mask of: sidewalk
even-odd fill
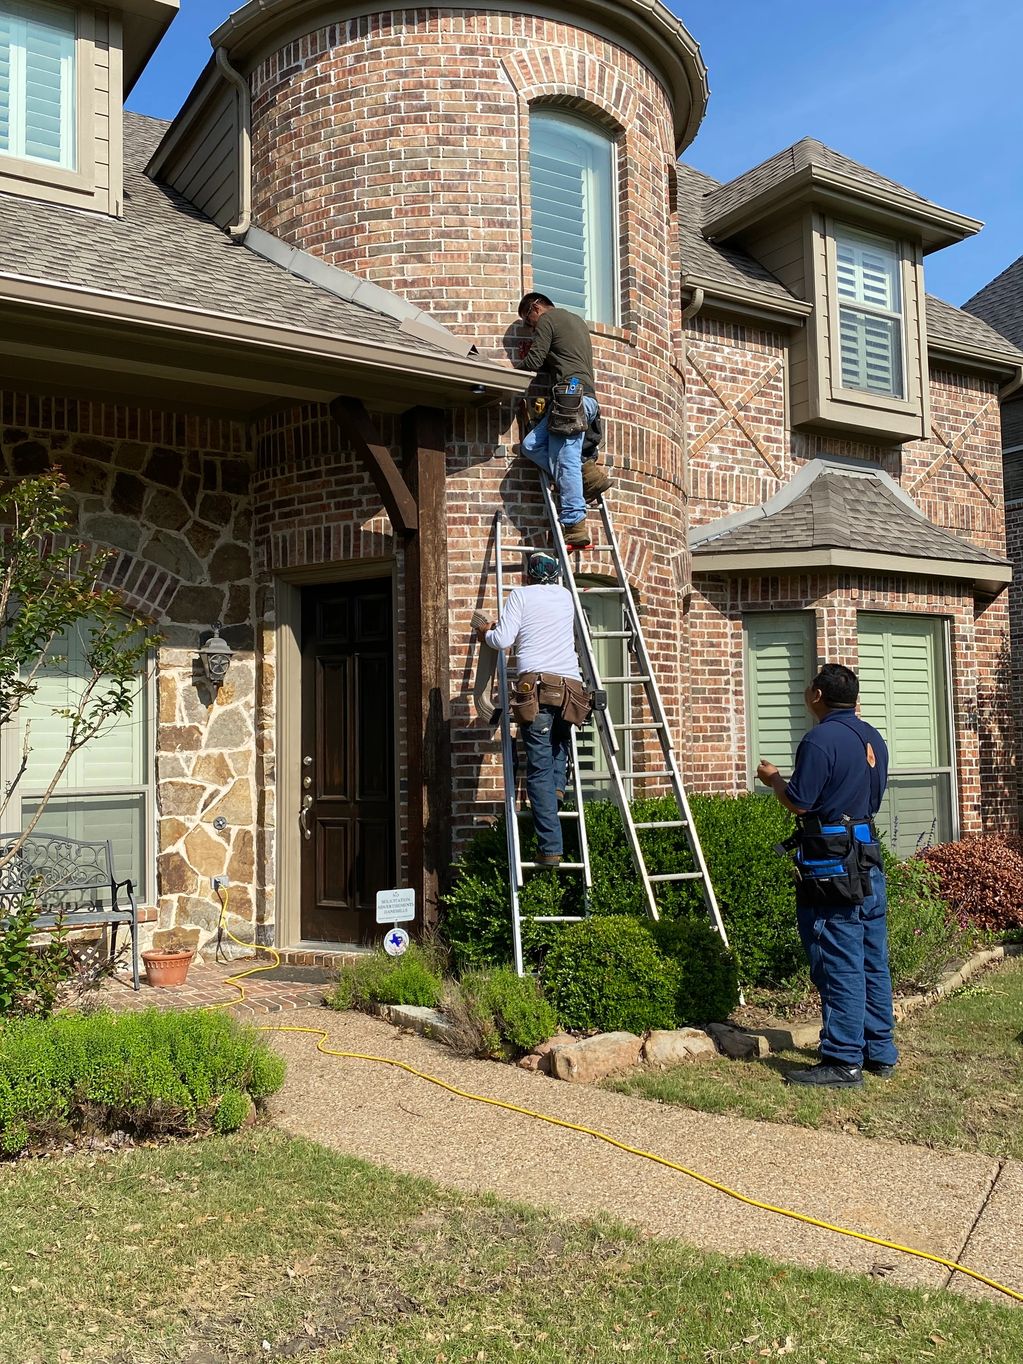
[[[122,1010],[198,1008],[241,999],[238,989],[225,983],[232,974],[240,974],[253,967],[268,965],[265,957],[253,957],[225,963],[210,963],[190,968],[186,983],[181,986],[153,988],[146,983],[144,973],[140,990],[134,991],[128,978],[120,975],[104,981],[98,992],[91,997],[107,1008]],[[246,1001],[234,1005],[232,1012],[240,1018],[255,1022],[262,1021],[261,1016],[321,1005],[332,972],[301,967],[281,967],[243,980]],[[293,979],[281,979],[282,974]]]
[[[462,1099],[398,1069],[321,1055],[314,1038],[281,1032],[273,1040],[289,1061],[288,1079],[271,1110],[280,1127],[340,1151],[460,1189],[550,1208],[555,1214],[576,1218],[606,1214],[660,1237],[675,1237],[709,1251],[733,1254],[757,1253],[779,1261],[875,1275],[897,1285],[938,1288],[951,1278],[943,1267],[754,1209],[679,1174],[609,1147],[591,1137]],[[664,1107],[631,1097],[563,1083],[496,1063],[460,1059],[445,1047],[367,1016],[317,1008],[267,1020],[269,1028],[300,1026],[328,1030],[334,1047],[398,1059],[469,1091],[501,1099],[603,1131],[629,1144],[672,1159],[754,1198],[947,1258],[1023,1291],[1023,1164]],[[957,1274],[951,1286],[1010,1306],[1011,1300]]]

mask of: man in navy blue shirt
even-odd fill
[[[789,1083],[850,1088],[863,1086],[863,1070],[890,1079],[898,1056],[893,1038],[894,1018],[888,954],[886,885],[879,852],[869,822],[879,807],[887,783],[888,751],[880,733],[856,715],[859,681],[850,668],[827,663],[806,690],[806,704],[818,723],[799,743],[793,776],[787,783],[773,763],[760,761],[757,776],[798,819],[800,830],[845,832],[865,843],[865,893],[858,903],[828,902],[829,879],[813,882],[804,875],[797,883],[797,918],[800,935],[810,963],[811,978],[821,994],[823,1022],[820,1038],[820,1064],[785,1074]]]

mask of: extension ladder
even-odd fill
[[[660,919],[656,893],[662,885],[686,881],[699,882],[707,914],[726,948],[728,939],[680,774],[674,744],[609,510],[602,495],[596,501],[603,528],[603,544],[592,546],[585,552],[608,555],[607,584],[580,587],[558,518],[552,487],[543,473],[539,478],[547,516],[563,572],[563,582],[573,598],[577,646],[585,685],[599,692],[611,685],[622,688],[625,699],[625,719],[616,724],[608,710],[595,710],[593,717],[606,762],[613,797],[622,818],[626,839],[641,884],[650,918]],[[534,864],[522,864],[518,820],[524,812],[515,809],[515,774],[508,697],[507,662],[502,652],[499,663],[502,742],[515,969],[523,975],[521,893],[525,870]],[[640,835],[663,829],[681,829],[695,867],[693,871],[651,874]],[[666,780],[676,805],[677,818],[659,821],[635,822],[626,783],[635,778]],[[573,731],[571,756],[576,809],[561,816],[579,820],[580,863],[561,863],[563,870],[582,870],[585,879],[586,907],[592,882],[586,833],[584,794]],[[619,735],[654,734],[658,740],[664,765],[648,770],[623,769],[620,760],[623,751]],[[582,600],[589,595],[612,595],[621,602],[623,630],[592,630]],[[601,676],[593,643],[601,638],[624,641],[627,665],[620,676]],[[495,519],[499,603],[503,604],[503,576],[507,566],[502,558],[501,513]],[[581,916],[547,917],[529,916],[532,922],[575,921]],[[515,550],[524,556],[536,549],[533,545]]]

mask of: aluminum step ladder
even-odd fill
[[[497,659],[506,835],[510,876],[510,898],[512,919],[514,968],[519,976],[525,975],[522,944],[521,892],[529,871],[545,870],[557,874],[578,873],[582,876],[584,908],[588,908],[592,879],[575,729],[571,730],[569,764],[575,806],[573,810],[559,809],[559,820],[564,824],[577,824],[579,861],[564,861],[553,867],[523,859],[520,819],[532,817],[528,806],[519,807],[516,800],[517,780],[510,702],[508,659],[505,650],[499,650]],[[499,610],[503,612],[506,594],[506,576],[509,572],[524,571],[528,556],[541,547],[505,544],[503,513],[497,511],[494,521],[495,573]],[[568,923],[581,921],[582,915],[526,916],[533,923]]]
[[[609,509],[602,495],[595,499],[603,527],[603,543],[591,545],[584,553],[607,556],[607,585],[580,587],[558,517],[551,484],[542,473],[540,482],[549,524],[563,571],[563,581],[573,597],[578,652],[586,686],[604,692],[609,685],[622,687],[626,698],[624,722],[616,724],[608,710],[594,711],[594,720],[603,748],[614,799],[621,815],[627,841],[643,890],[649,916],[656,921],[660,916],[656,894],[661,886],[688,881],[699,883],[708,917],[727,948],[728,939],[678,766],[674,744]],[[693,862],[694,871],[650,874],[642,844],[642,833],[681,828]],[[633,818],[626,782],[634,778],[663,779],[670,786],[678,818],[638,823]],[[662,767],[642,770],[622,770],[620,734],[656,734],[663,760]],[[585,595],[613,595],[621,601],[623,630],[592,631],[584,607]],[[593,641],[603,638],[624,640],[627,665],[622,676],[601,676]]]

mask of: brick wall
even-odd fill
[[[687,767],[690,781],[698,789],[738,791],[748,787],[742,614],[757,609],[816,609],[818,659],[857,665],[855,618],[858,609],[946,616],[951,625],[953,701],[962,830],[1016,828],[1015,740],[1010,667],[1008,593],[986,602],[961,583],[852,574],[794,574],[754,579],[698,576],[686,623],[690,678]],[[900,447],[836,440],[831,436],[788,430],[783,377],[785,336],[700,315],[691,321],[686,347],[691,493],[690,514],[694,524],[704,524],[772,497],[810,459],[831,454],[870,460],[902,484],[932,522],[997,553],[1006,554],[1006,526],[1002,496],[997,389],[984,378],[938,371],[931,374],[932,436]]]
[[[682,429],[682,385],[672,361],[680,336],[675,218],[672,114],[662,87],[635,56],[605,37],[539,16],[419,8],[399,9],[330,25],[268,57],[253,72],[254,219],[261,227],[408,298],[494,356],[511,358],[524,334],[514,318],[518,299],[530,286],[528,119],[531,104],[550,102],[593,119],[618,138],[622,325],[594,328],[596,370],[617,482],[613,505],[628,560],[641,572],[640,594],[673,725],[681,721],[680,590],[688,580]],[[449,564],[455,833],[461,840],[501,798],[498,748],[472,715],[469,691],[476,658],[468,624],[474,608],[496,608],[493,579],[486,571],[494,514],[500,507],[516,542],[547,543],[534,466],[507,457],[518,436],[511,407],[454,413],[448,443]],[[598,574],[608,561],[595,552],[582,566]]]

